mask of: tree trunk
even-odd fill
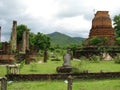
[[[46,48],[44,51],[44,62],[47,62],[48,57],[47,50]]]

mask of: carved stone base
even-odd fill
[[[70,73],[72,71],[72,67],[70,66],[60,66],[56,68],[56,71],[59,73]]]

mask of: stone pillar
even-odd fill
[[[17,43],[17,30],[16,32],[17,26],[17,21],[13,21],[13,25],[12,29],[11,38],[10,45],[11,43],[11,51],[14,52],[16,51]]]
[[[24,51],[29,50],[29,32],[25,30],[23,31],[22,42],[22,52],[26,52]]]
[[[5,78],[0,77],[1,85],[1,90],[7,90],[7,79]]]
[[[26,41],[27,43],[26,36],[26,30],[23,31],[22,42],[22,52],[25,52],[26,50]]]
[[[26,34],[26,49],[29,50],[29,31],[27,31]]]
[[[68,76],[68,90],[72,90],[72,76],[70,76],[72,75]]]

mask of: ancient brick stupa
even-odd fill
[[[97,11],[94,18],[93,18],[92,22],[92,26],[90,30],[89,36],[88,40],[89,39],[95,36],[100,37],[107,37],[108,39],[108,44],[110,45],[114,45],[115,41],[115,36],[114,29],[112,27],[112,23],[108,13],[110,12],[106,11]]]

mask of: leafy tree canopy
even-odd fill
[[[29,41],[30,47],[35,45],[35,37],[36,35],[34,33],[30,32],[29,35]]]
[[[2,49],[2,42],[0,42],[0,49]]]
[[[102,42],[101,41],[99,37],[92,37],[90,40],[90,44],[93,45],[98,45]]]
[[[24,30],[29,31],[31,30],[25,25],[23,24],[19,25],[17,27],[17,41],[22,41],[22,35]]]
[[[116,40],[116,42],[119,46],[120,44],[120,37],[117,37]]]
[[[35,37],[35,41],[34,42],[36,43],[34,43],[37,48],[44,50],[44,49],[48,49],[50,46],[50,38],[46,35],[45,35],[41,33],[39,31]]]
[[[114,27],[116,34],[117,37],[120,37],[120,13],[119,15],[115,15],[113,20],[114,22]]]
[[[92,37],[89,42],[91,46],[92,45],[107,45],[108,41],[108,38],[106,37],[100,37],[94,36],[96,37]]]

